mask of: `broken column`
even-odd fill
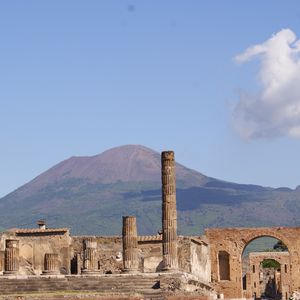
[[[87,274],[92,274],[97,273],[99,272],[98,268],[97,251],[97,241],[95,241],[92,239],[85,239],[84,241],[83,260],[83,268],[82,273]]]
[[[58,263],[58,254],[54,253],[46,253],[44,259],[44,269],[43,274],[48,275],[50,275],[59,274]]]
[[[4,260],[5,254],[4,256],[5,252],[4,251],[0,251],[0,274],[3,270],[4,272]]]
[[[123,239],[123,263],[124,267],[123,272],[129,273],[133,273],[138,271],[138,267],[139,263],[138,258],[138,244],[137,233],[136,218],[133,216],[123,216],[122,241]]]
[[[10,239],[12,240],[6,240],[5,257],[5,268],[4,275],[14,275],[18,273],[19,269],[19,242],[18,240],[14,240]]]
[[[177,221],[176,198],[176,185],[175,170],[175,166],[174,151],[165,151],[161,153],[162,175],[162,232],[163,260],[163,270],[167,271],[170,270],[175,270],[178,268],[177,247]]]

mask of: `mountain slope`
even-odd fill
[[[29,196],[49,185],[71,179],[77,179],[89,181],[90,183],[109,184],[119,182],[143,182],[160,183],[160,154],[146,147],[137,145],[126,145],[108,150],[98,155],[87,157],[72,157],[59,163],[50,169],[38,176],[34,179],[14,192],[14,196],[22,199],[26,196]],[[179,185],[188,186],[197,186],[202,185],[211,180],[200,173],[176,163],[177,180]]]
[[[111,149],[95,156],[89,157],[72,157],[58,164],[10,194],[0,199],[0,227],[34,226],[36,219],[45,218],[50,226],[63,226],[70,227],[74,233],[103,234],[120,234],[122,215],[135,214],[138,218],[138,226],[140,234],[152,234],[159,230],[161,222],[160,154],[146,147],[133,145],[128,145]],[[297,225],[297,214],[300,210],[299,200],[299,190],[265,188],[257,185],[248,185],[231,183],[208,177],[200,173],[178,164],[176,165],[179,232],[183,234],[200,234],[204,227],[213,226]]]

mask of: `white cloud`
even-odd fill
[[[260,61],[260,66],[258,78],[261,85],[261,89],[259,93],[255,94],[244,92],[240,95],[240,98],[233,111],[233,119],[234,125],[240,135],[247,139],[270,137],[287,136],[300,138],[300,42],[292,30],[288,29],[283,29],[274,35],[264,43],[252,46],[247,49],[242,54],[235,56],[236,62],[243,63],[251,60],[255,57],[258,57]]]

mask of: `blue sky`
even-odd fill
[[[275,44],[285,43],[292,33],[297,41],[300,36],[300,6],[298,1],[262,1],[258,0],[238,1],[116,1],[54,1],[0,1],[0,191],[0,198],[60,161],[72,156],[94,155],[113,147],[125,144],[142,144],[158,151],[175,149],[177,161],[210,176],[230,181],[275,186],[296,187],[300,182],[300,143],[298,131],[298,113],[300,92],[295,84],[300,64],[292,52],[294,73],[284,75],[284,88],[274,92],[277,99],[264,97],[270,86],[264,86],[264,80],[273,64],[267,57],[283,56],[280,45],[276,53],[271,43],[263,44],[275,35]],[[257,44],[270,45],[262,52],[251,49],[245,54],[246,49]],[[293,118],[288,114],[280,114],[285,111],[287,101],[292,104]],[[287,99],[285,90],[293,90]],[[289,65],[280,65],[285,70],[289,70]],[[299,49],[294,44],[290,49]],[[273,76],[266,81],[273,82]]]

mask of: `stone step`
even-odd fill
[[[30,293],[39,292],[66,291],[91,292],[89,291],[108,293],[132,294],[134,292],[144,295],[142,299],[151,300],[160,300],[164,299],[160,289],[160,280],[165,278],[162,276],[145,277],[137,276],[116,276],[108,277],[94,276],[79,277],[66,276],[68,277],[56,278],[33,277],[25,279],[0,278],[0,294],[6,295],[19,292]]]
[[[124,288],[149,289],[156,289],[155,285],[148,285],[128,284],[124,285],[110,284],[105,285],[85,284],[81,284],[77,286],[61,284],[50,284],[52,285],[46,284],[33,285],[29,284],[5,284],[0,286],[0,290],[1,290],[5,287],[6,288],[10,288],[14,289],[18,288],[27,287],[33,289],[39,288],[43,288],[45,289],[53,287],[67,289],[78,289],[86,287],[89,288],[101,289],[102,288],[116,288],[120,289]]]
[[[162,294],[145,294],[144,292],[143,297],[143,299],[146,300],[163,300],[165,299]]]
[[[158,290],[151,287],[157,286],[157,281],[149,280],[140,282],[136,282],[133,280],[122,280],[122,282],[118,282],[117,280],[91,280],[93,281],[85,280],[77,280],[77,282],[64,280],[19,280],[7,280],[0,282],[0,293],[5,294],[16,292],[28,292],[69,290],[88,291],[95,290],[93,291],[110,292],[116,292],[129,293],[133,291],[144,293],[146,291],[153,293]]]

